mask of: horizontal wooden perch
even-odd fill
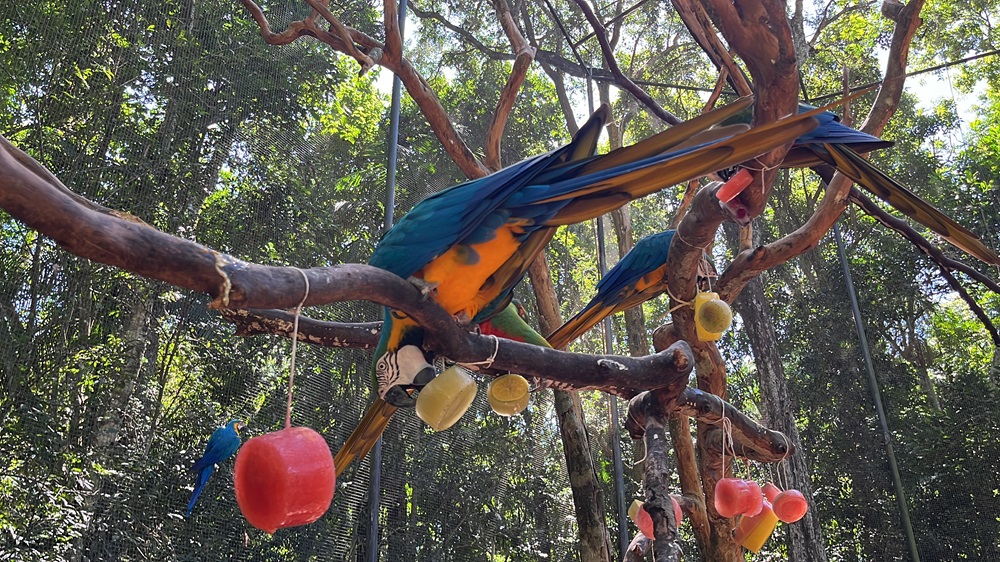
[[[344,348],[374,349],[379,339],[382,321],[353,323],[333,322],[316,320],[300,314],[298,330],[298,340],[325,347]],[[285,310],[271,309],[254,309],[224,309],[220,311],[221,315],[236,326],[236,335],[243,337],[263,334],[278,335],[291,338],[293,331],[294,314]]]
[[[626,427],[632,437],[637,439],[644,436],[646,421],[650,416],[667,415],[684,415],[712,425],[719,429],[707,432],[708,446],[721,451],[723,417],[729,420],[732,430],[733,446],[737,456],[763,462],[779,462],[794,453],[794,446],[784,434],[761,426],[732,405],[713,394],[685,386],[678,392],[668,385],[660,389],[640,393],[630,400]]]
[[[367,300],[403,311],[427,329],[426,348],[459,363],[491,362],[490,367],[554,381],[558,387],[604,390],[627,399],[644,390],[663,387],[686,381],[694,363],[689,346],[683,342],[654,355],[641,358],[574,354],[471,333],[411,283],[387,271],[359,263],[308,269],[266,266],[246,262],[188,240],[166,234],[133,217],[99,206],[73,193],[41,165],[0,136],[0,207],[74,254],[180,287],[210,295],[214,309],[260,308],[294,308],[304,299],[305,307],[354,300]],[[371,344],[377,324],[331,326],[347,340],[351,334],[358,337],[363,347]],[[244,324],[245,331],[267,331],[267,326]],[[300,329],[316,327],[307,321]]]

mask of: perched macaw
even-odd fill
[[[214,470],[216,465],[228,459],[234,455],[241,445],[240,430],[247,425],[240,420],[232,420],[226,426],[217,428],[209,438],[204,455],[194,463],[191,470],[197,473],[195,487],[187,507],[186,516],[190,516],[192,510],[202,490],[208,481]]]
[[[609,315],[626,310],[658,296],[666,291],[666,262],[675,230],[668,230],[641,238],[634,246],[597,284],[597,293],[585,307],[546,338],[552,347],[560,350]]]
[[[887,147],[894,144],[842,124],[838,116],[830,112],[818,114],[819,126],[797,138],[782,164],[785,168],[802,167],[813,167],[827,183],[832,179],[832,173],[821,165],[826,164],[847,176],[857,184],[884,201],[898,211],[930,229],[960,249],[989,264],[1000,265],[1000,257],[983,243],[977,236],[885,173],[860,155],[870,151]],[[750,114],[745,111],[726,122],[731,123],[749,122]],[[799,105],[799,112],[812,111],[813,107],[804,103]]]
[[[609,107],[603,105],[566,146],[520,162],[490,175],[452,187],[425,198],[386,233],[368,263],[411,280],[461,323],[480,322],[507,306],[510,292],[559,226],[588,220],[670,185],[733,166],[789,142],[816,126],[811,114],[799,114],[762,127],[726,129],[721,133],[711,128],[749,105],[752,100],[747,98],[704,114],[633,145],[594,157],[598,137],[610,115]],[[416,399],[410,394],[434,378],[434,371],[422,349],[423,329],[404,313],[387,307],[373,370],[379,395],[334,460],[339,475],[355,457],[366,455],[397,407],[413,407]]]

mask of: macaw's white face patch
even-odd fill
[[[421,350],[417,346],[409,345],[401,348],[395,352],[386,352],[376,363],[376,374],[379,396],[384,399],[389,389],[396,386],[412,385],[417,375],[426,369],[434,370],[432,366],[427,362]]]

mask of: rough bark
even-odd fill
[[[674,561],[680,562],[682,553],[677,541],[677,525],[670,495],[671,479],[668,458],[668,443],[666,425],[666,417],[661,413],[652,413],[645,418],[644,435],[646,453],[644,485],[646,496],[645,509],[649,512],[654,528],[653,557],[656,562]]]

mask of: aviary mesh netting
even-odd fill
[[[0,133],[38,160],[75,192],[103,205],[130,213],[162,230],[256,263],[307,267],[366,261],[381,233],[385,201],[388,96],[348,60],[309,40],[281,47],[266,46],[239,3],[220,1],[89,0],[69,3],[4,0],[0,4]],[[267,535],[246,523],[233,496],[233,461],[220,464],[189,518],[183,516],[193,485],[192,465],[215,427],[237,417],[247,422],[252,436],[283,427],[291,342],[276,336],[237,337],[231,325],[207,307],[207,298],[77,258],[0,211],[0,351],[4,379],[0,395],[0,560],[364,560],[369,545],[369,459],[357,463],[339,480],[332,508],[317,522]],[[493,416],[481,393],[468,414],[451,430],[434,433],[409,412],[396,416],[385,435],[378,545],[383,560],[573,560],[578,557],[574,510],[551,393],[538,392],[523,416]],[[803,437],[815,468],[815,499],[832,555],[837,560],[905,559],[906,548],[872,408],[855,349],[832,348],[795,357],[793,391],[803,402]],[[998,560],[997,389],[975,385],[969,396],[943,396],[948,422],[926,427],[902,392],[885,392],[895,434],[921,436],[899,450],[919,545],[929,560]],[[336,452],[371,401],[370,352],[298,346],[293,422],[319,431]],[[414,107],[403,102],[396,217],[420,199],[461,179]],[[612,537],[618,531],[607,398],[590,392],[583,399]],[[305,310],[313,318],[342,321],[379,320],[375,304],[352,302]],[[584,224],[553,242],[554,260],[591,254],[593,230]],[[726,351],[735,368],[732,399],[751,408],[756,399],[744,352]],[[626,498],[639,497],[641,449],[624,436]],[[561,264],[555,274],[569,313],[585,291],[572,285],[581,273]],[[290,0],[267,5],[275,29],[303,15],[303,4]],[[505,144],[507,164],[539,148],[516,140]],[[456,116],[458,128],[475,130],[482,115]],[[834,288],[817,290],[816,300],[844,297]],[[728,335],[725,348],[745,351],[747,343]],[[816,388],[829,388],[830,401],[815,403]],[[667,306],[658,303],[649,323],[664,317]],[[697,551],[685,537],[687,559],[697,559]],[[831,439],[828,425],[840,426],[840,442]],[[638,236],[656,226],[636,220]],[[780,530],[770,554],[782,553]],[[768,468],[754,467],[756,477],[768,478]],[[674,205],[668,196],[652,204]]]

